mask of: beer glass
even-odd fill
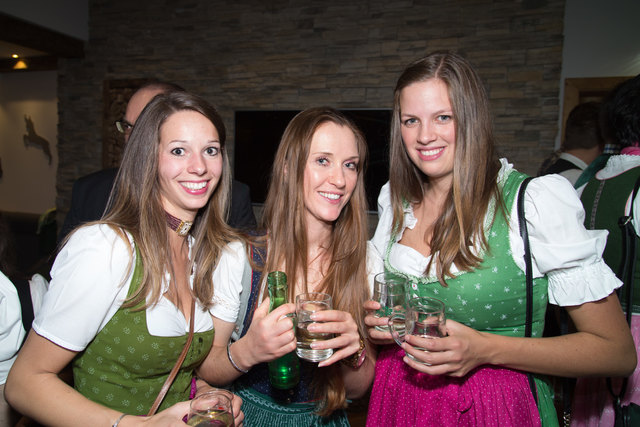
[[[379,318],[384,317],[389,317],[394,310],[398,310],[404,307],[406,287],[408,283],[408,279],[405,275],[388,272],[384,272],[376,275],[374,279],[374,289],[373,300],[379,303],[381,307],[376,311],[375,316]],[[375,329],[386,332],[390,331],[386,325],[375,326]]]
[[[408,300],[406,309],[401,311],[394,311],[389,318],[388,323],[390,330],[392,336],[398,345],[402,344],[405,334],[413,335],[425,338],[436,338],[445,336],[446,332],[445,325],[444,303],[438,299],[426,297],[419,297]],[[407,356],[419,363],[423,363],[408,353],[407,352]],[[402,322],[404,327],[398,328],[398,321]],[[414,347],[417,349],[427,351],[424,348]]]
[[[200,427],[234,427],[234,418],[231,401],[232,397],[231,393],[225,390],[213,390],[200,395],[191,400],[188,418],[186,425]]]
[[[333,349],[314,349],[310,347],[313,342],[321,341],[333,338],[333,333],[320,333],[308,331],[308,326],[314,323],[321,323],[311,320],[311,315],[315,312],[332,309],[332,299],[330,295],[323,293],[304,293],[296,296],[296,333],[297,347],[296,354],[302,359],[314,362],[318,362],[329,358],[333,353]]]

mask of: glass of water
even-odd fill
[[[314,323],[321,323],[311,320],[311,315],[315,312],[332,309],[332,299],[329,294],[321,293],[304,293],[296,296],[296,337],[297,345],[296,354],[302,359],[314,362],[318,362],[329,358],[333,353],[333,349],[312,349],[310,345],[314,342],[326,340],[333,338],[333,333],[324,333],[310,332],[307,327]]]
[[[445,307],[443,302],[435,298],[423,297],[417,297],[408,300],[406,309],[398,312],[393,312],[390,317],[388,323],[390,327],[392,336],[398,345],[401,345],[404,340],[405,334],[414,335],[423,338],[440,338],[446,336],[445,315]],[[419,363],[425,364],[408,353],[406,355]],[[414,347],[419,350],[426,351],[426,348]],[[400,324],[404,324],[402,328],[397,327]]]
[[[376,275],[374,279],[374,291],[373,300],[379,303],[381,308],[376,311],[375,316],[379,318],[384,317],[389,317],[393,311],[401,310],[405,304],[405,295],[408,279],[405,275],[397,273],[388,272],[384,272]],[[385,332],[389,331],[387,324],[382,326],[375,326],[375,329]]]

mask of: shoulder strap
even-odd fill
[[[150,416],[155,414],[172,384],[182,364],[183,363],[192,341],[194,333],[195,298],[192,298],[190,319],[189,326],[189,333],[184,347],[175,364],[170,372],[161,389],[150,409],[147,416]]]
[[[618,224],[622,231],[622,238],[624,255],[622,263],[618,272],[618,278],[623,282],[627,299],[626,304],[627,314],[627,322],[631,325],[633,288],[633,283],[635,271],[636,247],[636,232],[632,222],[634,218],[633,213],[635,200],[640,186],[640,175],[635,183],[631,198],[629,215],[623,215],[618,219]]]
[[[524,198],[526,187],[533,178],[527,177],[522,182],[518,193],[517,206],[519,229],[524,245],[524,256],[526,279],[526,302],[525,337],[531,337],[532,333],[533,297],[533,276],[532,265],[528,233],[524,210]],[[531,391],[535,401],[538,402],[536,385],[532,373],[527,373],[528,378]]]
[[[524,245],[524,256],[526,279],[526,310],[525,337],[531,337],[532,333],[532,321],[533,280],[533,276],[532,265],[528,232],[524,211],[524,197],[526,188],[532,177],[526,177],[521,184],[518,195],[517,204],[519,229]]]
[[[34,317],[33,304],[31,298],[30,284],[28,280],[20,278],[12,278],[11,280],[14,284],[20,301],[23,327],[27,333],[30,331]]]

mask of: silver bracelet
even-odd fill
[[[111,427],[118,427],[119,424],[122,419],[129,414],[123,413],[117,419],[112,425]]]
[[[240,372],[244,374],[248,373],[250,371],[241,368],[235,363],[231,355],[230,349],[232,342],[231,344],[231,340],[228,344],[227,349],[227,355],[230,362],[235,369]]]

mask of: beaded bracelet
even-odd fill
[[[122,419],[129,414],[123,413],[117,419],[112,425],[112,427],[118,427],[119,424]]]
[[[240,372],[244,374],[248,373],[250,371],[241,368],[235,363],[231,355],[230,348],[232,343],[230,342],[229,341],[227,348],[227,355],[230,362],[235,369]]]

